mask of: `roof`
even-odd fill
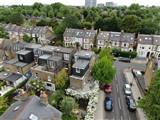
[[[75,55],[76,56],[88,58],[91,58],[93,56],[94,52],[90,51],[81,50],[81,51],[76,52]]]
[[[153,43],[153,36],[151,35],[139,34],[138,37],[138,43],[141,44],[152,45]]]
[[[25,46],[25,48],[28,48],[37,49],[43,46],[40,44],[31,43],[27,43]]]
[[[97,37],[98,40],[104,40],[108,39],[109,35],[109,32],[104,31],[100,31]]]
[[[5,72],[0,72],[0,80],[4,80],[6,78],[10,75],[11,75],[11,73]]]
[[[52,56],[48,58],[48,60],[55,61],[61,61],[62,59],[62,57],[56,56]]]
[[[121,38],[122,43],[123,42],[134,43],[135,38],[135,34],[133,33],[122,33]]]
[[[29,116],[30,118],[32,114],[32,117],[38,118],[38,120],[52,120],[54,118],[57,120],[61,120],[62,113],[58,110],[50,105],[49,104],[46,106],[41,103],[40,102],[40,98],[36,96],[30,96],[27,100],[23,101],[18,101],[12,104],[5,112],[0,118],[2,120],[14,120],[12,119],[21,120],[29,120]]]
[[[32,51],[26,50],[21,50],[15,53],[22,55],[25,55],[31,52]]]
[[[16,81],[22,77],[24,77],[20,74],[13,73],[11,74],[7,77],[4,79],[11,82],[15,82]]]
[[[63,35],[65,36],[63,37],[71,37],[84,38],[94,38],[96,36],[97,32],[96,30],[90,30],[82,29],[78,29],[66,28],[66,29]]]
[[[38,58],[40,59],[44,59],[47,60],[52,56],[50,55],[44,54],[46,55],[42,55]]]
[[[56,47],[52,46],[47,45],[45,46],[44,46],[38,49],[44,51],[53,52],[55,48]]]
[[[160,35],[153,35],[153,45],[160,45]]]
[[[109,37],[109,41],[115,41],[119,42],[121,39],[121,32],[110,32]]]
[[[27,63],[17,61],[17,62],[13,64],[18,67],[23,67],[27,65]]]
[[[75,68],[84,69],[88,66],[89,62],[89,60],[79,60],[75,63],[74,63],[72,67]]]

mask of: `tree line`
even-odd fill
[[[124,32],[128,32],[135,33],[133,32],[144,34],[160,34],[160,23],[159,25],[160,17],[160,7],[157,7],[153,6],[149,7],[141,6],[137,4],[132,4],[132,5],[128,7],[124,6],[118,7],[112,8],[114,7],[92,8],[76,7],[70,6],[66,6],[60,3],[56,3],[49,5],[44,5],[40,3],[35,3],[34,5],[30,6],[18,5],[17,7],[16,5],[8,7],[1,6],[0,9],[0,22],[5,23],[13,23],[19,25],[32,25],[43,26],[47,25],[52,27],[57,37],[61,40],[62,40],[63,33],[66,27],[67,28],[80,28],[80,29],[84,28],[91,29],[91,28],[104,30],[105,31],[119,31],[124,30]]]

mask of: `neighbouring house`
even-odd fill
[[[154,51],[154,56],[159,59],[160,57],[160,36],[158,35],[153,35],[153,47],[152,51]]]
[[[110,44],[108,43],[109,37],[109,32],[105,31],[100,31],[97,37],[97,48],[99,49],[104,48],[108,45]]]
[[[137,39],[138,43],[137,48],[137,56],[140,57],[148,58],[151,56],[149,55],[153,55],[155,53],[151,50],[153,50],[153,37],[154,36],[150,35],[139,34]]]
[[[19,100],[15,102],[1,115],[0,119],[3,120],[62,120],[62,113],[54,107],[49,104],[48,103],[48,99],[47,95],[43,93],[43,94],[41,93],[40,97],[34,96],[26,97],[25,99],[21,100]]]
[[[77,47],[77,44],[79,44],[79,46],[83,49],[89,50],[90,49],[94,46],[94,43],[96,39],[97,31],[95,30],[77,29],[66,28],[66,29],[63,35],[65,47]]]
[[[0,72],[0,81],[1,85],[0,92],[0,96],[2,96],[6,94],[6,93],[10,91],[16,87],[17,87],[22,83],[27,80],[27,78],[21,74],[16,73],[4,72]]]
[[[51,41],[55,36],[53,35],[53,31],[47,26],[34,26],[26,27],[18,26],[14,24],[10,24],[12,23],[8,24],[1,24],[0,26],[2,26],[9,34],[9,38],[14,41],[23,41],[23,37],[25,34],[33,38],[36,43],[45,44],[49,44]]]
[[[38,52],[39,55],[37,65],[32,67],[31,70],[33,74],[42,80],[49,81],[49,82],[54,79],[55,75],[63,68],[67,68],[69,75],[71,71],[72,59],[74,52],[74,50],[70,48],[57,47],[53,46],[44,46],[40,48],[39,47]]]
[[[109,40],[108,38],[109,43],[109,47],[119,49],[121,48],[121,32],[110,32],[109,35]]]
[[[4,61],[4,68],[7,72],[8,71],[15,73],[19,73],[20,72],[21,74],[25,74],[30,71],[30,69],[34,64],[34,55],[32,51],[26,50],[22,49],[24,50],[17,51],[19,52],[16,52],[17,56],[16,58],[6,61]]]
[[[92,65],[94,64],[95,58],[94,52],[90,51],[86,51],[82,50],[83,51],[79,51],[75,53],[74,58],[75,63],[72,66],[72,72],[70,76],[70,87],[73,89],[83,89],[86,83],[87,83],[91,80],[90,77],[90,70]]]
[[[136,45],[135,40],[135,34],[133,33],[126,33],[122,32],[121,35],[121,46],[120,47],[122,51],[133,51]]]

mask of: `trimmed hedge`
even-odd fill
[[[115,57],[121,57],[134,58],[137,56],[137,52],[133,51],[122,51],[118,49],[114,49],[113,48],[112,53]]]

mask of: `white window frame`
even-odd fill
[[[76,73],[80,73],[80,69],[78,68],[76,68]]]

